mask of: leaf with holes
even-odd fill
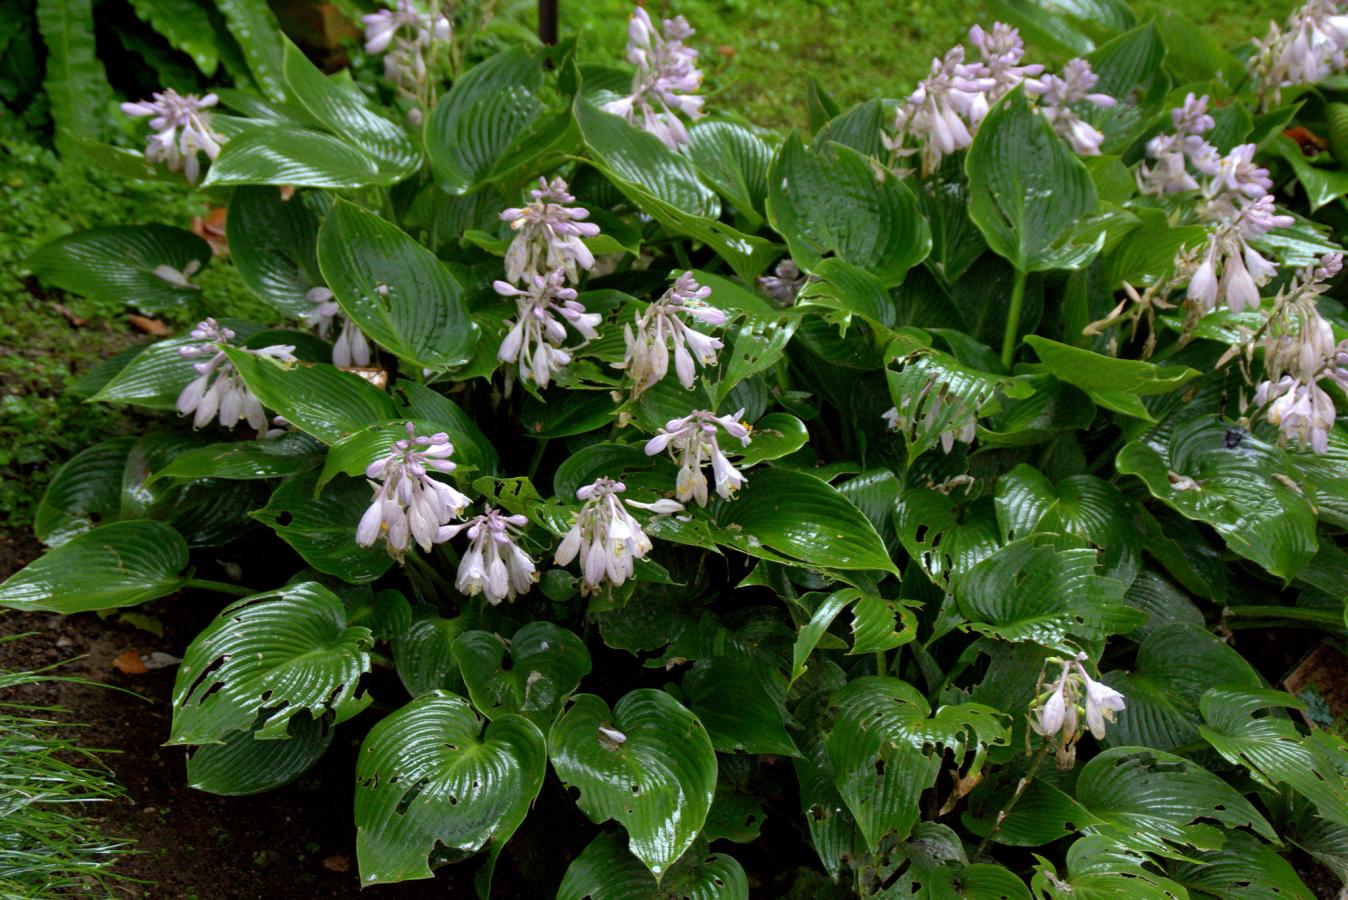
[[[442,690],[421,696],[378,722],[365,738],[357,761],[355,810],[358,861],[362,886],[433,877],[429,859],[447,850],[462,857],[488,848],[488,860],[478,887],[489,884],[490,872],[500,851],[524,819],[543,782],[547,761],[544,740],[536,726],[521,716],[506,715],[484,725],[467,701]]]
[[[666,692],[640,688],[625,695],[612,710],[601,698],[587,694],[577,695],[549,733],[548,746],[553,765],[562,782],[581,791],[576,804],[597,824],[613,819],[627,828],[630,849],[659,881],[692,844],[702,826],[712,802],[717,775],[716,755],[706,731],[695,715]]]
[[[932,490],[908,490],[901,496],[894,509],[895,528],[905,549],[934,583],[941,587],[952,586],[978,563],[992,554],[1002,545],[993,504],[986,501],[961,504],[953,495]]]
[[[192,788],[223,796],[245,796],[261,793],[282,786],[303,774],[324,754],[332,741],[335,729],[303,712],[289,720],[286,740],[257,740],[255,736],[259,723],[249,730],[232,732],[225,736],[223,742],[195,747],[187,761],[187,781]]]
[[[504,714],[521,714],[544,730],[551,727],[566,700],[590,671],[590,656],[583,642],[572,632],[549,622],[529,623],[516,631],[508,642],[490,632],[479,630],[469,631],[459,636],[452,645],[453,656],[475,707],[488,718],[494,720]]]
[[[337,478],[318,491],[318,471],[312,470],[290,479],[277,488],[264,507],[251,513],[252,517],[269,526],[313,568],[352,583],[369,583],[382,575],[393,563],[381,541],[368,548],[355,543],[355,532],[360,518],[371,502],[371,491],[366,481],[342,477]]]
[[[367,628],[347,625],[345,608],[338,596],[315,582],[305,582],[231,603],[189,646],[177,674],[173,694],[173,721],[168,744],[208,744],[224,740],[231,732],[249,730],[257,719],[256,740],[287,739],[290,719],[304,711],[316,719],[331,716],[336,725],[362,711],[372,698],[357,693],[360,676],[369,670],[372,635]]]

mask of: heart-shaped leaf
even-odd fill
[[[748,900],[749,888],[747,877],[741,865],[728,854],[706,852],[705,845],[697,846],[677,862],[663,880],[657,881],[637,857],[624,846],[621,835],[613,832],[603,832],[596,837],[570,865],[557,892],[557,900],[649,900],[653,898],[685,898],[689,900]]]
[[[769,169],[773,158],[773,151],[766,138],[750,125],[731,120],[703,119],[689,127],[688,154],[705,180],[712,185],[723,198],[732,203],[751,231],[763,223]]]
[[[482,630],[468,631],[453,641],[452,652],[474,705],[486,717],[494,720],[504,714],[520,714],[544,729],[551,727],[565,701],[590,671],[590,657],[583,641],[572,632],[549,622],[539,621],[521,627],[507,643],[496,635]]]
[[[548,743],[552,763],[563,783],[579,789],[578,805],[595,823],[616,820],[628,830],[630,849],[659,881],[692,844],[704,823],[713,798],[717,775],[717,757],[706,731],[695,715],[666,692],[640,688],[625,695],[612,710],[599,696],[580,694],[551,730]]]

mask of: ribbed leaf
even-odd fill
[[[284,38],[266,0],[216,0],[216,6],[224,16],[230,32],[242,49],[249,70],[256,84],[268,98],[279,101],[287,98],[283,71]]]
[[[235,190],[230,201],[226,224],[231,258],[244,282],[262,299],[287,316],[298,318],[314,308],[305,298],[306,291],[324,284],[317,260],[317,236],[320,223],[331,203],[327,194],[307,190],[285,201],[278,188],[245,186]]]
[[[380,173],[375,162],[351,144],[322,132],[286,124],[253,125],[230,138],[211,167],[203,186],[264,185],[346,189],[389,183]]]
[[[371,491],[365,480],[337,477],[319,493],[317,488],[318,472],[312,470],[287,480],[272,494],[265,507],[251,513],[252,517],[268,525],[313,568],[352,583],[367,583],[375,580],[387,570],[393,562],[380,541],[368,549],[355,543],[355,532],[360,519],[371,500]]]
[[[360,712],[370,701],[369,695],[356,695],[360,676],[369,670],[372,636],[367,628],[347,625],[345,608],[338,597],[316,582],[305,582],[240,600],[227,607],[186,649],[173,692],[174,715],[169,744],[205,744],[219,742],[232,732],[250,730],[259,716],[255,740],[287,739],[289,720],[303,711],[318,720],[331,713],[334,725]]]
[[[946,587],[956,582],[979,562],[989,556],[1001,546],[998,527],[992,503],[974,504],[962,509],[957,501],[949,495],[929,490],[919,489],[905,492],[894,509],[895,526],[904,548],[938,586]]]
[[[1046,368],[1060,380],[1091,393],[1108,392],[1141,396],[1148,396],[1173,392],[1200,374],[1195,370],[1184,366],[1161,366],[1140,361],[1106,356],[1082,348],[1074,347],[1030,334],[1024,339],[1035,351]]]
[[[103,522],[114,520],[119,512],[123,473],[134,438],[113,438],[95,444],[68,460],[53,476],[36,509],[33,527],[37,537],[50,546],[57,546]]]
[[[243,796],[265,792],[286,784],[305,772],[324,754],[332,741],[334,731],[304,712],[290,719],[288,727],[289,738],[284,740],[259,740],[255,738],[256,729],[232,732],[224,738],[223,743],[209,744],[195,748],[187,760],[187,781],[192,788],[223,796]]]
[[[210,19],[202,5],[191,0],[132,0],[132,6],[140,19],[149,24],[175,48],[190,56],[204,75],[209,78],[215,73],[219,60],[215,31]]]
[[[92,0],[36,0],[37,24],[47,48],[45,89],[50,102],[53,121],[59,134],[67,133],[76,138],[100,138],[106,130],[106,110],[112,99],[112,93],[103,64],[96,53]]]
[[[1058,876],[1051,863],[1041,859],[1031,880],[1031,887],[1036,897],[1068,898],[1090,900],[1189,900],[1184,886],[1155,873],[1151,859],[1145,855],[1124,849],[1111,839],[1098,836],[1086,836],[1075,841],[1067,852],[1067,877]]]
[[[1099,78],[1093,90],[1116,98],[1118,102],[1107,109],[1091,105],[1081,116],[1103,134],[1102,150],[1106,153],[1123,153],[1160,116],[1162,104],[1170,87],[1170,80],[1162,65],[1166,50],[1154,22],[1148,22],[1106,42],[1086,58]]]
[[[454,659],[476,709],[488,718],[494,720],[505,714],[519,714],[545,730],[551,727],[566,700],[590,671],[590,656],[582,640],[572,632],[549,622],[539,621],[519,628],[508,642],[491,632],[476,630],[461,634],[451,646]]]
[[[1095,188],[1087,170],[1045,120],[1031,108],[1022,91],[1015,91],[998,102],[982,123],[966,158],[970,197],[969,215],[984,234],[989,246],[1021,272],[1080,268],[1092,259],[1101,245],[1074,245],[1072,237],[1081,220],[1096,208]]]
[[[355,812],[358,860],[362,886],[433,877],[429,859],[445,849],[466,855],[488,848],[486,883],[499,852],[524,819],[543,782],[547,762],[543,736],[529,720],[513,715],[499,717],[484,727],[466,700],[444,691],[434,691],[415,700],[380,721],[365,738],[357,761]]]
[[[176,592],[188,582],[181,573],[188,563],[188,547],[182,536],[169,525],[152,521],[116,522],[84,532],[48,552],[0,584],[0,606],[27,611],[44,610],[66,614],[131,606]]]
[[[1172,866],[1168,874],[1175,882],[1208,896],[1225,897],[1243,896],[1258,897],[1276,897],[1282,900],[1311,900],[1318,895],[1307,887],[1290,863],[1281,857],[1275,848],[1250,835],[1240,832],[1230,832],[1223,848],[1193,855],[1192,860]]]
[[[219,443],[188,450],[175,456],[167,465],[154,473],[154,478],[257,480],[296,475],[323,463],[323,445],[314,438],[299,432],[289,432],[274,439]]]
[[[435,424],[436,428],[448,432],[455,444],[455,459],[473,467],[477,474],[495,474],[499,463],[496,448],[467,413],[456,403],[444,395],[419,383],[402,380],[395,386],[402,403],[411,418]]]
[[[557,894],[557,900],[681,900],[749,900],[749,885],[744,870],[734,858],[724,853],[708,853],[704,846],[698,846],[675,864],[664,879],[658,882],[638,858],[624,846],[621,836],[614,832],[603,832],[596,837],[570,865]]]
[[[126,305],[151,312],[185,306],[200,299],[200,288],[182,286],[158,273],[194,271],[211,261],[211,249],[205,241],[188,231],[164,225],[121,225],[94,228],[61,237],[43,246],[28,261],[33,270],[46,281],[65,290],[97,300]]]
[[[824,257],[832,255],[875,274],[886,287],[900,283],[910,268],[926,257],[932,245],[929,230],[911,190],[888,172],[879,181],[870,163],[858,152],[839,143],[813,150],[806,148],[798,133],[792,135],[777,153],[768,180],[768,214],[774,228],[785,237],[793,259],[807,272],[816,269]]]
[[[598,824],[613,819],[627,828],[630,849],[659,881],[692,844],[702,826],[712,802],[717,775],[717,761],[710,739],[698,719],[666,692],[642,688],[625,695],[611,711],[601,698],[587,694],[578,695],[550,732],[548,744],[553,766],[564,783],[579,790],[577,805]],[[616,732],[624,738],[617,742],[611,733]]]
[[[449,619],[424,611],[413,620],[409,628],[393,641],[393,653],[397,674],[408,692],[415,698],[439,689],[466,695],[466,688],[452,652],[453,642],[469,627],[463,617]]]
[[[324,276],[346,315],[370,338],[418,367],[441,370],[466,363],[472,356],[480,331],[469,315],[461,285],[435,255],[397,227],[346,201],[338,200],[324,220],[318,236],[318,259]]]
[[[703,119],[689,127],[688,154],[701,175],[728,201],[732,204],[750,229],[760,227],[764,220],[769,168],[773,158],[773,150],[765,138],[752,126],[731,120]]]
[[[682,687],[687,704],[706,729],[713,746],[720,752],[795,756],[799,753],[785,729],[785,681],[777,671],[763,668],[758,662],[744,656],[717,656],[699,660],[685,674]]]

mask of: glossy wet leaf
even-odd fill
[[[216,443],[178,453],[165,467],[153,473],[155,478],[193,479],[206,478],[250,480],[292,476],[319,466],[323,461],[324,448],[321,442],[301,432],[290,432],[273,439]]]
[[[123,475],[130,450],[135,438],[112,438],[93,445],[77,454],[63,464],[52,477],[35,511],[33,530],[38,539],[51,546],[56,546],[107,521],[115,519],[119,513]]]
[[[392,651],[398,676],[408,693],[415,697],[439,690],[465,695],[467,691],[452,652],[453,642],[469,628],[466,617],[445,618],[423,609],[415,617],[407,629],[393,640]]]
[[[188,231],[163,225],[109,225],[64,236],[44,245],[28,259],[28,264],[42,279],[64,290],[96,300],[133,307],[149,312],[178,308],[200,301],[202,292],[196,284],[183,285],[182,281],[210,262],[211,250],[205,241]]]
[[[726,853],[710,853],[701,844],[677,863],[663,880],[657,881],[638,858],[626,848],[620,834],[610,831],[600,833],[569,866],[557,894],[558,900],[746,900],[750,896],[748,880],[742,866]]]
[[[795,756],[798,752],[785,727],[785,680],[776,672],[767,670],[751,659],[740,656],[718,656],[697,661],[684,676],[682,688],[687,705],[705,727],[713,745],[718,751]]]
[[[288,726],[288,738],[281,740],[260,740],[255,738],[256,728],[228,733],[222,743],[205,744],[194,749],[187,761],[187,782],[192,788],[223,796],[247,796],[275,789],[302,775],[325,753],[332,741],[334,730],[306,714],[300,714],[291,719]]]
[[[302,191],[285,201],[279,188],[267,186],[243,186],[235,190],[230,201],[226,227],[231,258],[241,278],[255,294],[285,315],[298,319],[315,308],[304,296],[310,289],[325,286],[317,259],[317,239],[320,222],[332,203],[328,195],[318,191]]]
[[[318,491],[318,471],[312,470],[289,479],[279,486],[262,509],[254,511],[251,515],[271,528],[313,568],[352,583],[369,583],[382,575],[394,563],[381,541],[368,548],[355,544],[355,532],[360,519],[371,501],[372,492],[366,481],[343,477],[337,477]]]
[[[496,634],[481,630],[469,631],[459,636],[452,645],[452,654],[476,709],[492,720],[506,714],[517,714],[525,717],[543,729],[551,728],[566,700],[591,670],[590,655],[583,642],[572,632],[549,622],[539,621],[522,626],[507,642]]]
[[[752,126],[735,120],[705,119],[692,124],[689,130],[688,154],[700,173],[726,201],[731,203],[751,228],[762,224],[767,191],[768,173],[773,157],[773,150],[765,136]]]

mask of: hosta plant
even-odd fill
[[[1335,125],[1348,20],[1318,0],[1238,57],[1164,9],[1142,14],[1108,0],[1085,20],[1017,3],[1018,23],[976,26],[908,97],[842,109],[815,90],[804,126],[782,136],[703,103],[693,28],[635,11],[625,64],[579,63],[573,47],[509,47],[447,83],[415,65],[401,89],[425,115],[385,111],[287,44],[271,95],[222,94],[201,127],[200,190],[228,204],[228,249],[242,277],[276,312],[271,322],[216,320],[192,279],[210,250],[191,234],[157,223],[74,234],[42,249],[32,266],[53,285],[143,305],[188,304],[203,311],[197,329],[102,363],[76,386],[91,401],[164,410],[161,429],[94,445],[65,464],[41,503],[35,529],[51,550],[0,587],[0,603],[24,610],[110,610],[173,595],[236,595],[182,655],[170,743],[187,748],[187,780],[222,795],[261,792],[301,775],[342,735],[364,736],[352,778],[360,882],[429,878],[440,864],[473,864],[484,896],[504,849],[528,892],[566,897],[747,896],[751,877],[766,895],[1080,896],[1311,895],[1292,860],[1348,874],[1348,752],[1337,733],[1300,717],[1306,702],[1275,687],[1303,646],[1345,636],[1348,433],[1338,421],[1348,370],[1334,201],[1342,175],[1301,151]],[[403,6],[368,18],[370,48],[434,55],[442,38],[432,11]]]

